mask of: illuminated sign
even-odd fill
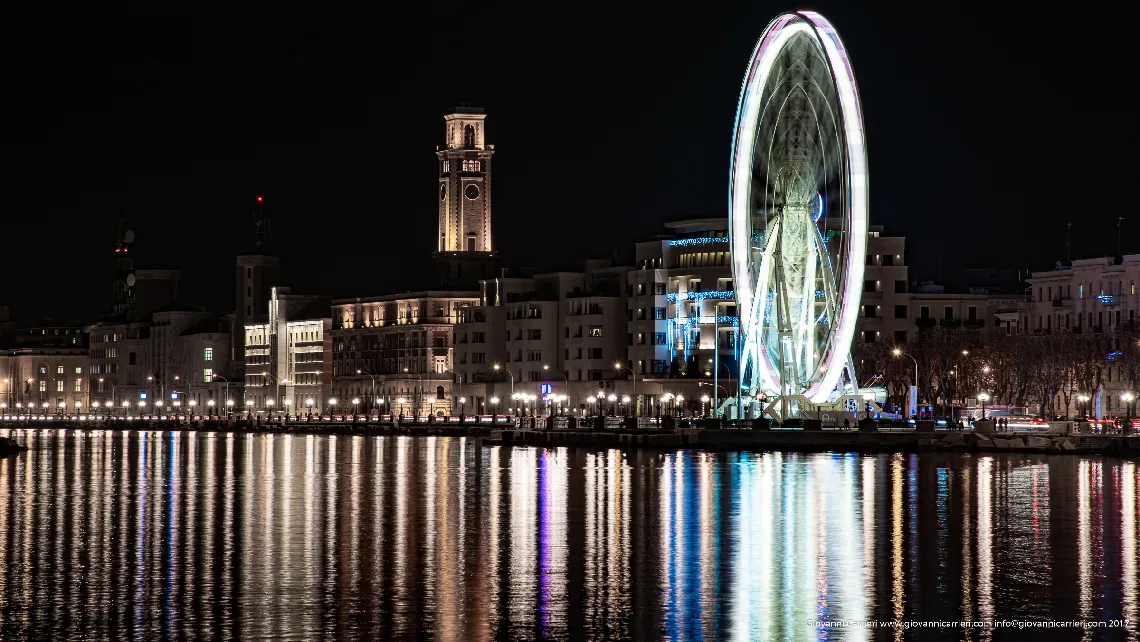
[[[544,395],[548,395],[552,394],[552,384],[548,383],[541,383],[540,386],[540,394]]]
[[[145,392],[141,392],[139,393],[139,397],[142,401],[143,400],[147,399],[147,393]]]

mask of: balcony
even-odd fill
[[[862,296],[863,300],[868,301],[881,301],[883,298],[883,291],[863,291]]]

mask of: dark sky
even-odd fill
[[[442,141],[442,112],[464,100],[487,108],[488,141],[496,145],[493,238],[506,263],[574,267],[586,255],[631,254],[633,241],[658,233],[666,220],[725,212],[730,139],[740,84],[751,51],[766,22],[788,6],[764,3],[455,3],[440,1],[396,9],[274,5],[248,14],[155,14],[136,7],[114,14],[8,20],[0,44],[5,58],[3,212],[4,264],[0,295],[18,317],[93,316],[110,305],[111,245],[121,212],[133,219],[137,267],[180,267],[189,301],[231,310],[233,258],[251,239],[250,203],[264,193],[293,289],[339,296],[378,294],[418,286],[411,277],[433,248],[436,222],[436,145]],[[814,6],[830,18],[844,38],[860,84],[869,145],[872,222],[908,238],[912,277],[946,276],[965,266],[1044,269],[1065,256],[1065,223],[1074,221],[1074,257],[1105,255],[1115,251],[1117,216],[1126,216],[1124,251],[1137,251],[1136,168],[1135,46],[1122,15],[1004,11],[985,4],[937,3],[938,12],[907,4],[841,2]]]

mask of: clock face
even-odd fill
[[[478,185],[471,183],[466,186],[464,192],[465,196],[469,199],[473,200],[479,198],[480,192]]]
[[[446,184],[444,183],[440,183],[440,201],[445,200],[446,196]]]

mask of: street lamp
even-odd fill
[[[509,367],[506,370],[510,376],[511,386],[512,399],[514,396],[514,380],[513,373]],[[502,367],[496,362],[493,366],[493,370],[497,372]]]
[[[465,406],[466,398],[461,396],[458,400],[460,404],[461,408],[460,416],[463,416],[465,413]]]
[[[1078,401],[1085,406],[1084,412],[1084,416],[1087,418],[1089,414],[1088,402],[1092,398],[1087,394],[1082,393],[1077,396]]]
[[[1130,392],[1126,392],[1121,395],[1121,399],[1126,403],[1126,412],[1127,416],[1125,424],[1122,427],[1122,432],[1126,433],[1130,431],[1131,425],[1131,420],[1132,408],[1131,404],[1136,397]]]
[[[371,388],[369,408],[376,404],[375,397],[375,379],[372,374],[361,369],[357,369],[356,372],[359,375],[364,374],[370,377],[371,381]]]
[[[434,417],[434,404],[436,401],[436,397],[430,397],[425,400],[429,406],[429,416]]]
[[[981,420],[985,420],[985,403],[989,400],[990,396],[984,392],[978,393],[978,398],[981,404]]]
[[[614,366],[615,370],[625,370],[630,372],[632,378],[633,384],[633,396],[636,400],[637,396],[637,392],[636,390],[637,384],[636,373],[630,368],[623,365],[619,362],[614,362]],[[637,410],[634,408],[634,414],[637,415]]]
[[[916,405],[917,403],[918,370],[917,360],[913,356],[908,353],[903,351],[899,348],[894,348],[891,353],[896,357],[904,355],[912,359],[914,363],[915,368],[914,385],[916,389]],[[909,401],[907,407],[909,413]]]
[[[700,399],[702,403],[702,416],[706,415],[706,410],[705,406],[710,399],[708,395],[701,395]]]

